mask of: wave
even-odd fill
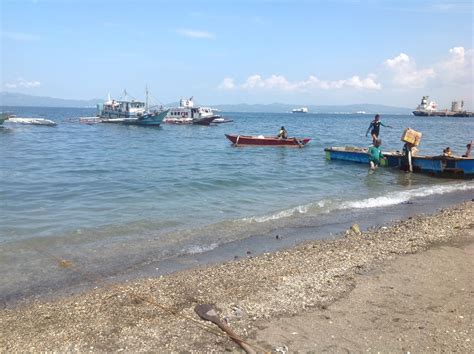
[[[300,214],[317,213],[327,213],[336,210],[373,208],[395,205],[407,202],[414,198],[426,197],[432,195],[439,195],[453,192],[474,190],[474,183],[470,182],[463,182],[458,184],[426,186],[408,190],[391,192],[381,196],[352,201],[331,200],[327,199],[316,202],[298,206],[287,209],[271,214],[260,216],[255,216],[242,219],[243,222],[260,223],[291,217]]]
[[[207,251],[210,251],[218,247],[218,245],[217,243],[213,243],[209,245],[200,245],[202,246],[197,245],[193,245],[188,247],[181,252],[184,254],[194,254],[203,253]]]
[[[261,223],[269,221],[276,220],[292,216],[296,214],[306,214],[311,206],[313,204],[308,204],[306,205],[296,206],[296,207],[280,211],[280,212],[273,214],[261,216],[255,216],[247,218],[242,219],[242,221],[247,222],[254,222]]]
[[[432,195],[437,195],[460,191],[474,190],[474,183],[464,183],[453,185],[438,185],[426,187],[421,187],[416,189],[410,190],[387,193],[387,195],[362,200],[343,203],[339,209],[356,209],[371,208],[395,205],[407,202],[414,198],[424,197]]]

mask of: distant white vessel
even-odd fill
[[[296,108],[292,110],[292,113],[308,113],[308,108],[306,107],[302,107],[300,108]]]

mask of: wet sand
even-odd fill
[[[253,348],[260,351],[282,350],[323,351],[473,351],[473,316],[474,202],[468,202],[441,211],[431,216],[417,216],[390,226],[359,233],[356,227],[342,238],[328,241],[311,241],[292,248],[207,267],[185,271],[157,278],[117,285],[106,285],[99,280],[97,289],[80,294],[50,301],[33,301],[0,311],[0,351],[145,351],[238,350],[237,345],[210,323],[201,321],[194,312],[195,304],[214,303],[223,319]],[[57,265],[68,272],[81,272],[65,260]]]

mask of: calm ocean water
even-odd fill
[[[474,189],[473,181],[455,181],[382,169],[369,176],[365,165],[325,161],[323,147],[344,145],[367,146],[370,142],[365,133],[373,115],[234,113],[224,113],[235,122],[210,127],[165,125],[159,128],[130,127],[114,125],[83,125],[71,118],[94,115],[94,109],[32,108],[9,108],[18,116],[38,116],[58,121],[58,127],[24,126],[6,123],[0,130],[0,145],[2,153],[0,160],[0,266],[4,275],[0,285],[0,291],[13,294],[18,289],[61,279],[65,276],[51,260],[56,257],[67,259],[94,272],[147,263],[183,254],[200,252],[225,243],[283,227],[306,225],[332,210],[365,208],[371,209],[404,202],[416,197],[460,191],[472,194]],[[420,153],[439,154],[448,145],[457,154],[464,153],[466,143],[473,139],[474,120],[465,118],[424,117],[385,115],[381,120],[395,128],[381,128],[382,150],[401,150],[400,134],[406,126],[424,132]],[[281,124],[285,126],[290,136],[311,137],[312,141],[305,149],[264,148],[233,148],[223,133],[276,135]]]

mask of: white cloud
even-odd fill
[[[211,39],[215,38],[215,34],[211,33],[212,32],[203,31],[188,29],[178,29],[176,32],[181,35],[187,37],[192,38],[207,39]]]
[[[27,81],[21,78],[20,78],[13,82],[7,83],[5,85],[6,88],[33,88],[38,87],[42,84],[40,82],[35,80],[33,81]]]
[[[323,80],[311,74],[307,79],[300,81],[292,81],[281,75],[275,74],[265,77],[260,74],[249,75],[242,83],[236,83],[233,78],[226,77],[219,86],[220,89],[231,90],[269,90],[285,92],[313,92],[317,90],[340,90],[344,89],[365,90],[379,90],[383,88],[410,89],[422,88],[439,89],[443,87],[465,87],[472,89],[474,82],[474,50],[458,46],[450,49],[446,58],[440,61],[431,63],[425,67],[419,67],[414,59],[407,54],[402,52],[397,56],[385,60],[382,69],[377,71],[377,75],[370,74],[363,78],[357,75],[344,79],[334,80]]]
[[[418,69],[415,61],[406,54],[401,52],[398,56],[391,59],[387,59],[384,63],[385,65],[393,75],[392,80],[397,86],[409,88],[420,88],[425,86],[427,80],[436,77],[436,71],[432,68]]]
[[[26,33],[16,32],[2,31],[1,34],[2,38],[8,39],[16,41],[35,41],[40,39],[41,38],[37,35]]]
[[[442,4],[444,3],[437,3],[439,4],[434,4],[432,5],[432,9],[435,10],[442,12],[447,12],[456,8],[455,7],[453,4],[448,3]]]
[[[224,78],[222,82],[218,87],[220,89],[225,89],[230,90],[234,88],[235,86],[234,79],[230,78]]]
[[[464,84],[469,83],[472,85],[474,81],[474,60],[473,62],[474,53],[474,49],[467,50],[463,47],[455,47],[449,50],[449,56],[444,60],[436,64],[435,63],[435,68],[439,75],[441,81],[448,84]]]
[[[404,53],[400,53],[400,55],[392,59],[387,59],[385,63],[388,67],[394,69],[398,67],[403,65],[407,65],[410,61],[410,60],[409,56]]]
[[[473,84],[474,80],[473,62],[474,50],[467,50],[462,46],[449,49],[449,55],[443,60],[432,64],[426,68],[418,68],[415,61],[405,53],[400,53],[396,58],[388,59],[384,62],[386,68],[391,75],[391,81],[397,86],[401,88],[411,88],[438,87],[452,85]]]
[[[297,88],[295,84],[291,84],[286,78],[280,75],[271,75],[269,78],[265,79],[262,78],[261,75],[255,74],[256,75],[249,76],[245,82],[239,86],[242,88],[247,89],[263,88],[268,89],[276,89],[286,91],[292,91]]]
[[[333,82],[328,83],[329,87],[338,89],[346,87],[361,89],[378,90],[383,86],[375,81],[375,77],[376,78],[374,74],[369,74],[368,78],[362,79],[358,76],[354,76],[348,79],[344,80],[340,80]]]
[[[375,81],[375,75],[371,74],[366,78],[361,78],[358,76],[354,76],[348,79],[329,81],[321,80],[316,77],[311,75],[305,80],[291,82],[281,75],[272,75],[267,78],[263,78],[259,73],[248,77],[245,82],[239,85],[235,84],[233,79],[228,79],[232,81],[226,82],[227,78],[219,85],[219,88],[226,89],[233,89],[238,88],[246,90],[263,89],[270,89],[290,92],[292,91],[307,92],[319,89],[327,90],[349,88],[376,90],[381,89],[382,85]]]

